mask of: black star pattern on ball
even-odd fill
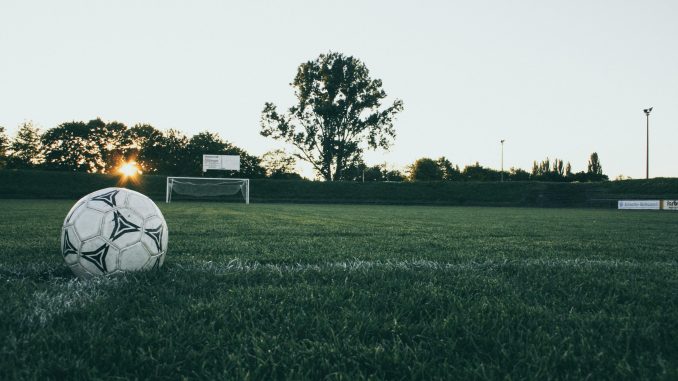
[[[140,231],[140,227],[129,221],[123,217],[119,211],[114,211],[114,228],[111,234],[110,239],[115,240],[124,234],[133,232]]]
[[[145,234],[152,238],[155,244],[158,251],[158,252],[162,251],[161,243],[161,239],[163,230],[163,226],[161,225],[154,229],[146,229]]]
[[[62,252],[64,257],[70,254],[76,254],[77,256],[77,250],[70,241],[67,229],[64,233],[64,241],[62,249]]]
[[[107,204],[112,207],[116,207],[116,201],[115,197],[119,192],[118,190],[114,190],[109,192],[96,196],[91,199],[93,201],[101,201]]]
[[[94,264],[98,269],[104,273],[106,273],[107,269],[105,261],[107,253],[109,249],[109,244],[103,244],[102,246],[92,251],[82,253],[82,257],[88,261]]]

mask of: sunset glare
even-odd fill
[[[118,171],[126,177],[133,177],[137,175],[137,174],[141,174],[141,172],[136,163],[136,162],[132,161],[130,162],[126,162],[121,165],[118,170]]]

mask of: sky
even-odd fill
[[[501,142],[504,138],[504,168],[519,167],[529,171],[534,160],[559,158],[571,162],[574,171],[585,170],[590,153],[597,152],[606,175],[645,178],[646,119],[643,108],[654,107],[650,120],[650,177],[678,177],[678,1],[482,1],[295,1],[206,1],[1,0],[0,5],[0,123],[13,135],[20,123],[30,120],[45,130],[66,121],[99,118],[128,124],[148,123],[160,129],[178,129],[189,135],[206,130],[219,133],[221,137],[257,156],[279,147],[294,153],[292,146],[259,135],[261,110],[268,100],[284,110],[294,104],[293,88],[289,85],[301,63],[314,59],[320,54],[333,51],[356,57],[366,64],[372,77],[381,79],[389,100],[403,99],[404,109],[395,122],[396,140],[390,151],[370,151],[364,156],[369,165],[384,163],[401,169],[421,157],[445,157],[461,167],[476,162],[499,170],[501,163]],[[301,165],[304,175],[311,176],[310,167]]]

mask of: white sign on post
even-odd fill
[[[203,155],[203,172],[206,172],[208,170],[233,170],[240,171],[240,159],[239,155]]]

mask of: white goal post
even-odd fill
[[[171,202],[173,193],[194,197],[206,197],[229,196],[237,195],[239,192],[243,197],[246,204],[249,204],[249,179],[229,178],[182,177],[167,177],[166,192],[166,204]]]

